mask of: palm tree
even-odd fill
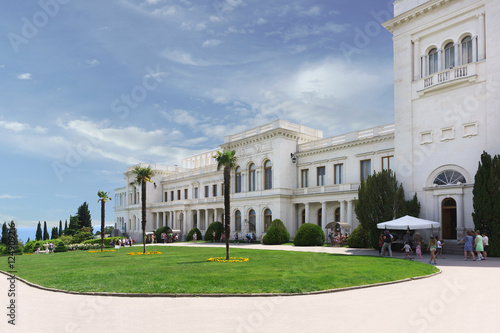
[[[105,203],[111,200],[112,199],[108,196],[108,192],[106,192],[99,190],[97,194],[99,198],[98,202],[101,202],[101,252],[103,252],[104,243],[104,239],[105,219]]]
[[[222,166],[224,169],[224,220],[225,230],[226,252],[226,260],[229,260],[229,248],[230,226],[230,182],[231,170],[235,168],[237,159],[235,156],[236,152],[233,150],[224,150],[222,152],[217,150],[217,154],[212,158],[215,158],[218,164],[217,166],[217,170],[220,170]]]
[[[151,178],[154,174],[150,166],[146,167],[142,167],[138,165],[134,167],[132,172],[135,176],[135,181],[134,183],[141,186],[141,192],[142,214],[142,222],[141,220],[142,225],[143,237],[142,236],[143,242],[143,253],[146,254],[146,230],[145,232],[146,226],[146,183],[151,182]]]

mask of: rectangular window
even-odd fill
[[[221,184],[221,195],[224,196],[224,184]]]
[[[205,186],[205,198],[208,198],[209,196],[209,186]]]
[[[181,200],[181,190],[177,190],[177,199],[180,200]]]
[[[195,199],[198,199],[198,188],[196,188],[198,187],[194,188],[194,195]]]
[[[187,201],[188,197],[188,189],[184,189],[184,199],[186,199]]]
[[[361,161],[360,162],[360,179],[362,180],[366,180],[371,174],[371,160],[363,160]]]
[[[322,167],[318,167],[317,170],[317,186],[324,186],[325,184],[325,168],[324,166]]]
[[[386,157],[382,157],[382,169],[385,170],[393,170],[394,157],[392,156],[388,156]]]
[[[217,197],[217,186],[216,184],[212,186],[212,193],[213,197]]]
[[[171,201],[174,201],[174,191],[171,191]]]
[[[305,169],[301,170],[301,187],[304,188],[308,187],[308,169]]]
[[[164,202],[168,202],[168,192],[164,192]]]
[[[343,184],[343,165],[342,163],[340,164],[335,164],[334,167],[334,184]]]

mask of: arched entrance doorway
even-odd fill
[[[441,209],[442,207],[442,235],[443,239],[457,239],[457,218],[456,201],[451,198],[447,198],[442,201]]]

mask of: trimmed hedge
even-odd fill
[[[204,238],[207,241],[212,240],[212,234],[214,230],[215,232],[215,242],[218,242],[222,236],[220,235],[224,233],[224,227],[221,222],[215,221],[210,224],[207,229]]]
[[[294,238],[293,242],[295,246],[322,246],[325,241],[325,235],[321,227],[315,224],[305,223],[300,226]]]
[[[189,232],[186,237],[186,241],[192,241],[193,239],[193,235],[196,231],[197,237],[197,241],[198,241],[202,240],[202,236],[200,230],[197,228],[192,228]]]
[[[68,248],[65,246],[63,242],[61,242],[55,247],[54,251],[55,253],[60,252],[68,252]]]
[[[117,240],[120,239],[124,239],[124,237],[108,237],[103,239],[104,246],[110,246],[111,240],[113,240],[113,245],[115,245]],[[96,244],[100,245],[101,243],[101,239],[99,238],[97,239],[93,239],[87,240],[81,243],[82,244]]]
[[[362,227],[362,225],[360,225],[355,229],[354,229],[347,239],[347,244],[349,247],[356,248],[370,248],[371,246],[371,241],[370,232]]]
[[[59,243],[64,243],[59,239],[52,239],[50,240],[45,240],[47,241],[39,240],[40,241],[34,240],[26,243],[25,247],[24,245],[23,253],[34,253],[40,246],[40,250],[45,250],[45,248],[42,244],[47,244],[52,242],[55,246],[59,245]]]
[[[271,222],[271,224],[268,229],[266,234],[263,238],[263,244],[270,245],[279,245],[290,242],[290,235],[282,221],[280,219],[276,219]]]

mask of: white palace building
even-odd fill
[[[389,168],[395,171],[398,181],[403,184],[408,200],[416,192],[422,207],[420,217],[440,222],[442,238],[456,239],[462,236],[465,229],[472,228],[472,189],[481,153],[500,154],[500,0],[397,0],[394,4],[395,17],[382,25],[393,34],[394,52],[395,123],[332,137],[324,138],[322,131],[280,120],[225,137],[224,143],[217,149],[183,159],[180,167],[153,167],[155,175],[147,186],[147,232],[166,225],[185,236],[191,228],[197,227],[203,232],[212,221],[223,221],[223,173],[217,170],[213,156],[218,149],[236,150],[238,165],[231,175],[231,231],[254,232],[259,239],[265,233],[271,221],[277,217],[284,222],[292,237],[302,223],[316,223],[324,228],[328,222],[337,221],[348,222],[354,229],[358,224],[353,207],[361,180],[374,172]],[[115,228],[141,240],[141,220],[140,188],[130,185],[133,178],[131,166],[125,173],[125,186],[115,190]]]

